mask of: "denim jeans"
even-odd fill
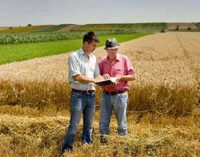
[[[72,148],[72,146],[74,142],[75,135],[78,129],[80,120],[82,114],[83,112],[83,123],[82,142],[85,143],[91,143],[92,141],[92,132],[93,128],[92,124],[93,122],[93,118],[95,107],[95,98],[94,93],[85,93],[71,92],[70,103],[70,112],[71,116],[70,119],[70,123],[66,132],[64,139],[63,149],[67,149]]]
[[[126,115],[128,98],[128,94],[127,92],[119,94],[114,95],[108,94],[103,92],[100,105],[100,134],[102,135],[111,133],[110,132],[109,126],[112,113],[113,108],[117,120],[118,126],[118,134],[123,136],[128,134],[127,130]]]

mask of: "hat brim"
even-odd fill
[[[103,49],[108,50],[113,49],[117,49],[121,46],[116,46],[114,47],[106,47]]]

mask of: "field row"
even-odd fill
[[[63,53],[71,51],[73,51],[80,48],[82,44],[82,39],[76,39],[72,40],[64,40],[47,42],[33,43],[18,44],[10,45],[4,45],[0,46],[0,64],[11,63],[9,62],[25,60],[37,57],[41,57],[46,56]],[[147,33],[135,33],[131,34],[120,34],[104,35],[100,36],[100,41],[99,46],[103,46],[104,45],[107,38],[111,37],[115,37],[121,42],[127,41],[133,39],[147,35]]]
[[[0,45],[11,44],[30,43],[44,42],[62,40],[71,40],[83,38],[83,37],[86,32],[87,31],[74,31],[70,32],[63,32],[65,33],[59,32],[49,32],[31,33],[1,33],[0,36]],[[106,35],[111,35],[128,34],[134,34],[134,32],[132,31],[98,31],[94,32],[99,36]]]

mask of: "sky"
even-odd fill
[[[32,25],[49,24],[82,24],[107,23],[133,23],[156,22],[200,22],[200,0],[81,0],[16,0],[0,0],[0,26],[14,26],[32,24]]]

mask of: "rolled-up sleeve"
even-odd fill
[[[129,58],[127,56],[125,60],[126,64],[125,63],[126,67],[126,75],[131,75],[135,76],[136,74],[135,70],[134,70],[131,62]]]
[[[76,57],[75,56],[71,56],[68,58],[68,62],[69,72],[71,76],[71,77],[75,76],[82,73],[80,71],[80,66],[78,61]]]

